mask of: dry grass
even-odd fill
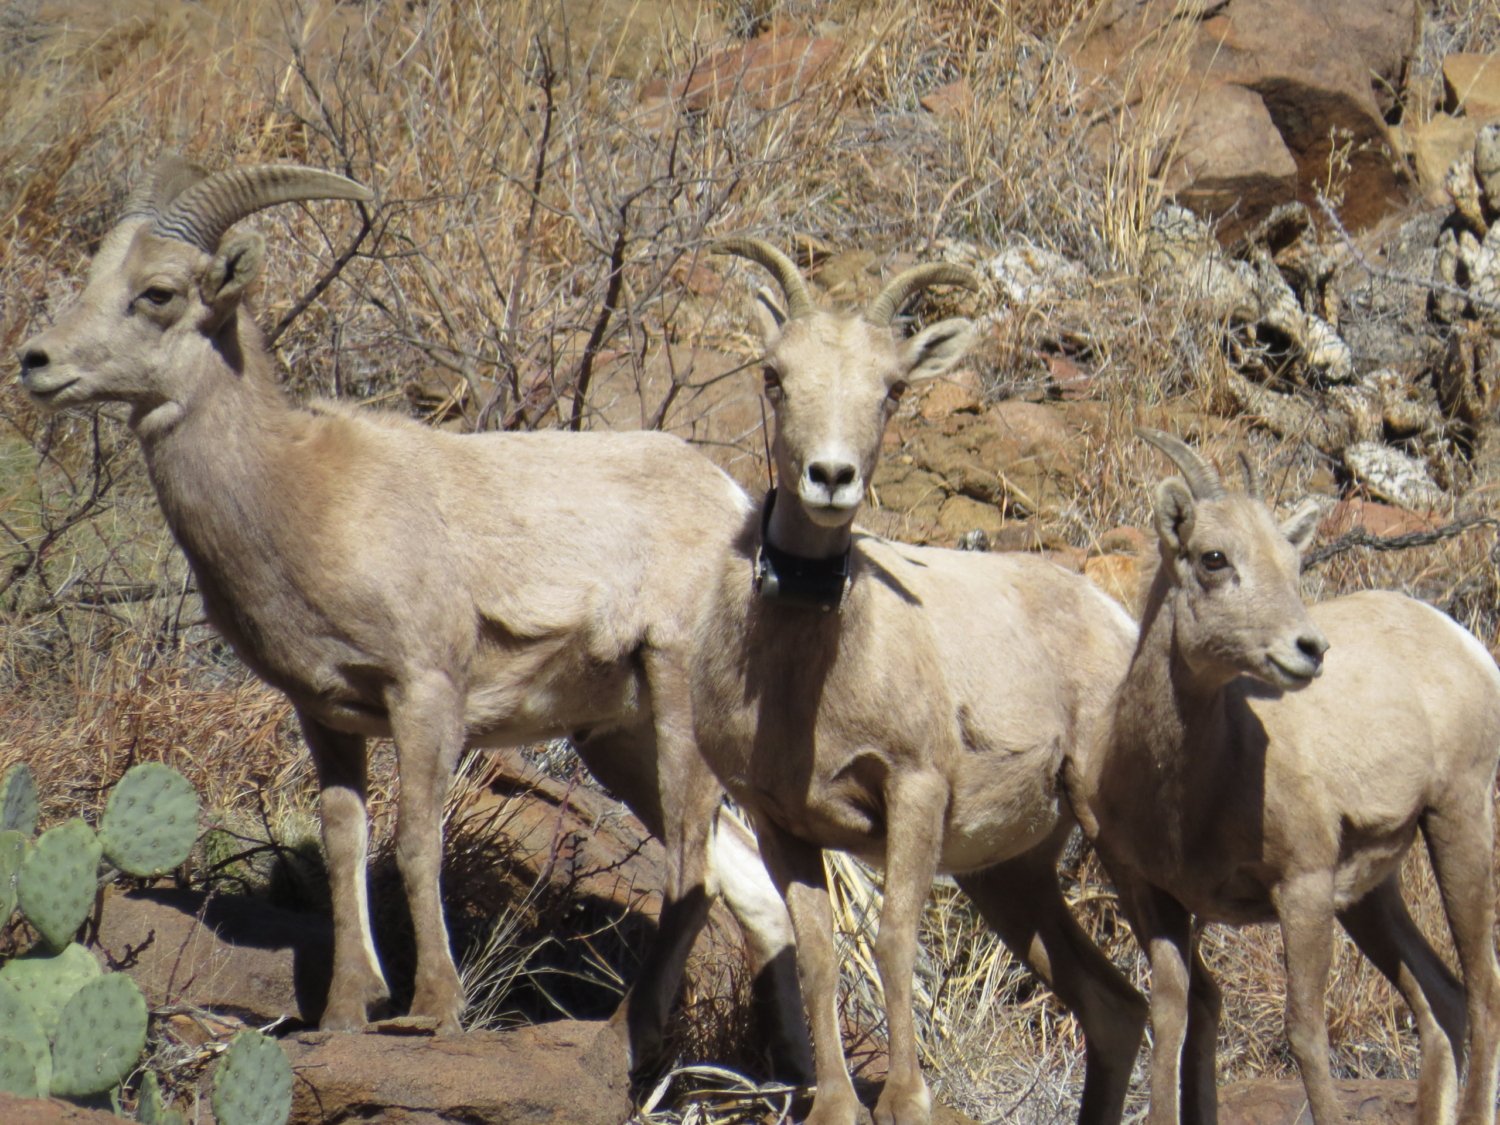
[[[1226,419],[1221,329],[1142,297],[1133,276],[1145,223],[1159,202],[1176,88],[1168,81],[1183,41],[1161,38],[1125,74],[1143,86],[1128,126],[1104,114],[1054,44],[1095,17],[1097,4],[952,0],[918,6],[887,0],[788,3],[662,4],[652,35],[616,42],[559,21],[556,1],[280,6],[230,0],[176,9],[99,3],[98,32],[58,34],[25,24],[0,67],[0,352],[6,353],[64,303],[129,184],[164,146],[210,165],[288,159],[341,169],[377,188],[373,208],[282,208],[258,218],[273,246],[259,308],[292,393],[358,397],[464,429],[657,426],[685,434],[750,484],[765,474],[753,380],[733,373],[743,338],[742,289],[717,287],[698,260],[712,234],[745,231],[886,255],[966,242],[988,253],[1018,237],[1087,266],[1082,292],[995,308],[976,363],[994,395],[1040,388],[1049,355],[1083,362],[1096,380],[1077,487],[1046,530],[1079,547],[1120,523],[1148,527],[1144,482],[1164,468],[1129,435],[1134,424],[1163,418],[1248,441],[1285,498],[1317,482],[1318,466],[1297,448]],[[203,623],[185,566],[161,523],[129,435],[115,418],[38,418],[9,380],[0,391],[0,767],[23,757],[39,772],[51,817],[94,806],[97,792],[136,760],[165,760],[185,770],[222,823],[295,843],[310,831],[313,785],[286,702],[248,677]],[[939,1091],[980,1116],[1047,1121],[1068,1118],[1082,1074],[1075,1027],[1011,962],[951,891],[938,890],[925,929],[923,1045]],[[651,74],[682,74],[723,43],[721,31],[777,19],[799,32],[822,20],[846,41],[842,61],[818,91],[763,108],[742,95],[703,115],[638,98]],[[1346,553],[1310,572],[1310,594],[1389,585],[1431,600],[1500,648],[1500,568],[1490,539],[1473,535],[1399,554]],[[1206,940],[1226,993],[1222,1064],[1225,1077],[1292,1073],[1280,1033],[1281,975],[1274,932],[1211,932]],[[533,944],[508,957],[485,943],[545,914],[528,885],[506,886],[512,913],[494,921],[484,904],[502,823],[460,832],[450,882],[477,975],[512,983],[538,964]],[[1416,1056],[1407,1020],[1389,988],[1340,946],[1333,1031],[1343,1074],[1409,1074]],[[1442,52],[1492,47],[1500,36],[1496,4],[1452,0],[1434,14],[1402,105],[1413,120],[1437,107]],[[868,932],[875,888],[858,866],[836,859],[851,1023],[879,1024]],[[1141,979],[1140,964],[1094,864],[1076,856],[1066,871],[1070,898],[1115,960]],[[725,1058],[734,1032],[721,1014],[743,980],[696,992],[686,1056]],[[940,119],[920,109],[920,97],[961,77],[979,94],[967,111]],[[1424,927],[1443,933],[1429,872],[1418,857],[1408,875]],[[373,809],[380,833],[390,824],[391,760],[377,755]],[[503,987],[484,1018],[508,1019]]]

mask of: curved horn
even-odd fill
[[[795,263],[777,248],[762,240],[753,238],[727,238],[716,242],[712,248],[715,252],[743,257],[764,267],[775,277],[785,296],[788,304],[787,314],[789,319],[796,319],[814,313],[815,306],[805,280]]]
[[[1238,457],[1245,482],[1246,491],[1253,499],[1263,499],[1262,482],[1258,470],[1244,451],[1240,451]]]
[[[313,199],[371,200],[373,194],[366,188],[342,176],[317,169],[294,165],[256,165],[219,172],[183,190],[153,224],[154,233],[184,241],[213,254],[222,236],[232,225],[258,210],[283,202]]]
[[[979,279],[967,268],[947,263],[928,263],[907,269],[892,279],[872,301],[864,313],[864,318],[872,324],[879,326],[889,325],[895,314],[912,295],[928,287],[941,284],[957,285],[974,290],[980,287]]]
[[[206,176],[204,170],[188,162],[179,153],[169,152],[160,157],[148,175],[137,183],[127,199],[117,223],[133,219],[156,219],[164,207],[183,191]]]
[[[1194,498],[1198,500],[1219,499],[1226,493],[1217,471],[1202,458],[1189,446],[1178,438],[1163,431],[1142,427],[1135,430],[1138,436],[1154,446],[1170,458],[1183,475]]]

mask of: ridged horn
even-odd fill
[[[777,281],[787,301],[787,315],[790,320],[813,314],[816,308],[806,282],[796,264],[777,248],[760,239],[735,237],[719,240],[711,247],[714,252],[742,257],[766,268]]]
[[[1198,500],[1219,499],[1225,495],[1225,490],[1218,473],[1188,445],[1176,437],[1163,431],[1142,427],[1135,430],[1138,436],[1168,456],[1183,475],[1194,498]]]
[[[1246,492],[1254,499],[1263,499],[1263,487],[1259,472],[1249,457],[1244,451],[1240,451],[1238,457],[1245,483]]]
[[[207,174],[204,170],[190,163],[177,153],[169,152],[160,157],[148,175],[138,182],[127,199],[117,223],[133,219],[154,219],[184,190],[205,178]]]
[[[221,238],[231,226],[258,210],[284,202],[315,199],[371,200],[373,194],[360,184],[334,173],[297,165],[258,165],[221,171],[185,189],[153,223],[155,234],[187,242],[213,254]]]
[[[957,285],[976,291],[980,286],[979,280],[973,272],[963,267],[948,263],[927,263],[907,269],[891,280],[871,302],[864,313],[864,318],[873,325],[889,326],[895,314],[912,295],[928,287],[942,284]]]

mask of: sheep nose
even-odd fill
[[[807,476],[812,483],[828,489],[836,489],[853,483],[857,473],[856,467],[849,462],[828,460],[811,462],[807,467]]]
[[[1315,631],[1300,635],[1296,643],[1299,651],[1307,657],[1315,666],[1320,665],[1330,644],[1321,632]]]
[[[47,353],[39,348],[27,348],[20,353],[20,362],[23,379],[34,372],[46,367],[50,362]]]

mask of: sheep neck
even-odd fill
[[[841,608],[851,580],[850,561],[851,535],[849,525],[834,529],[818,527],[809,520],[801,506],[794,501],[777,503],[777,490],[773,488],[765,498],[762,515],[761,542],[756,559],[755,584],[761,598],[833,611]]]
[[[1168,566],[1164,563],[1159,569],[1144,607],[1139,642],[1116,702],[1113,752],[1150,768],[1150,774],[1169,786],[1182,773],[1184,748],[1197,734],[1211,729],[1223,703],[1222,683],[1197,675],[1183,656],[1177,641],[1175,597]]]
[[[191,390],[182,398],[154,406],[131,419],[165,518],[197,570],[231,559],[242,567],[253,557],[264,555],[270,544],[252,540],[248,528],[265,526],[266,514],[282,510],[288,499],[282,485],[287,479],[298,414],[287,405],[271,379],[268,362],[257,340],[240,340],[243,329],[231,326],[234,338],[230,347],[217,343],[191,382]]]

